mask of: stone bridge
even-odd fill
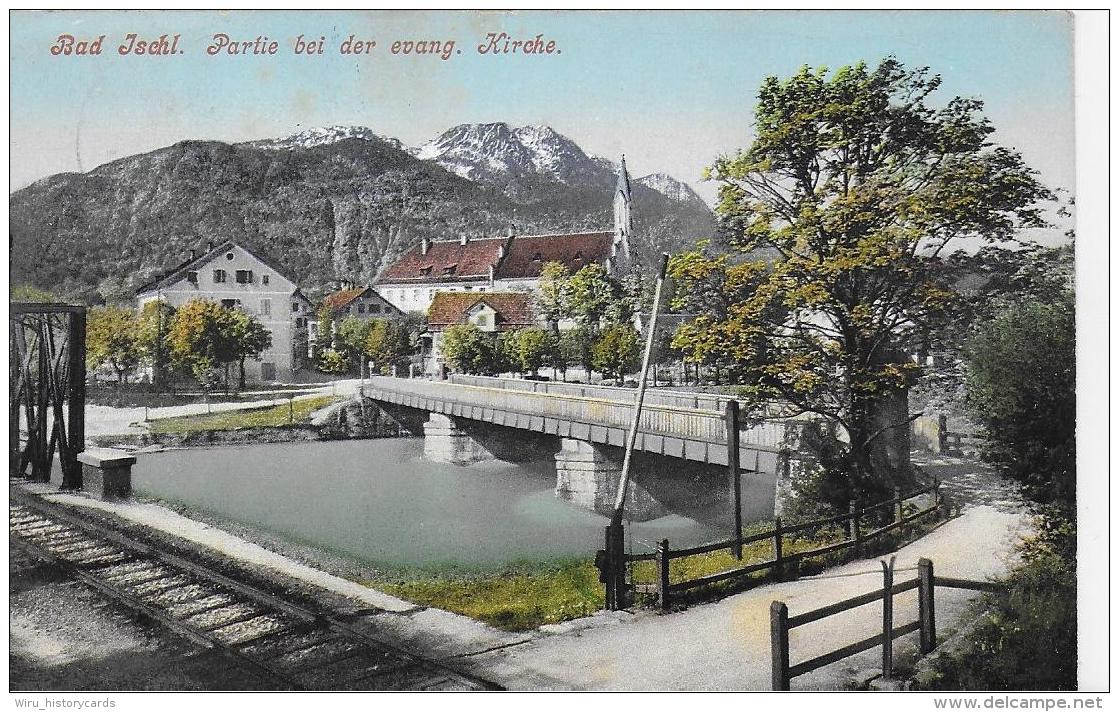
[[[515,461],[546,455],[556,460],[557,495],[606,514],[612,506],[626,438],[633,417],[635,389],[457,375],[446,382],[373,376],[365,387],[366,396],[378,402],[426,412],[429,418],[424,425],[426,458],[463,465],[491,458]],[[650,389],[646,392],[636,442],[631,498],[626,508],[637,520],[663,514],[661,503],[672,496],[665,484],[687,478],[703,480],[705,488],[729,492],[726,395]],[[775,482],[788,476],[789,446],[805,421],[786,418],[743,424],[739,431],[739,464],[746,477],[742,489],[757,498],[760,491],[772,508]]]

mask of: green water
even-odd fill
[[[590,557],[601,545],[607,518],[556,498],[554,466],[551,462],[521,464],[493,461],[462,467],[423,460],[422,438],[271,444],[183,450],[138,455],[132,482],[138,492],[187,506],[367,564],[427,568],[450,566],[486,570],[519,561],[541,561],[573,556]],[[690,515],[673,514],[627,527],[633,550],[651,549],[662,537],[681,547],[729,537],[727,503],[711,500],[709,484],[681,509]],[[768,498],[747,512],[747,520],[760,518],[772,504],[772,490]]]

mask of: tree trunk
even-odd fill
[[[239,361],[239,373],[238,390],[244,390],[246,382],[245,369],[245,357],[241,357]]]

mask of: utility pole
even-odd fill
[[[629,484],[631,466],[645,393],[656,329],[657,319],[663,287],[666,276],[669,255],[664,252],[657,277],[653,305],[648,328],[641,374],[639,379],[634,411],[626,443],[625,451],[611,523],[607,528],[606,562],[608,567],[607,582],[607,604],[613,609],[623,608],[625,603],[624,581],[625,577],[624,556],[624,533],[623,524],[625,501]]]

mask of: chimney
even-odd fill
[[[214,246],[214,244],[212,240],[208,240],[207,243],[207,250],[208,252],[213,250]]]
[[[192,262],[196,257],[196,250],[194,249],[190,249],[189,252],[189,258]]]
[[[507,228],[507,237],[512,238],[514,235],[514,227],[512,223],[510,223]]]
[[[460,240],[459,242],[460,246],[465,246],[469,243],[469,239],[468,235],[464,233],[460,236]]]
[[[431,247],[431,240],[426,236],[422,238],[421,247],[421,254],[426,255],[429,251]]]

